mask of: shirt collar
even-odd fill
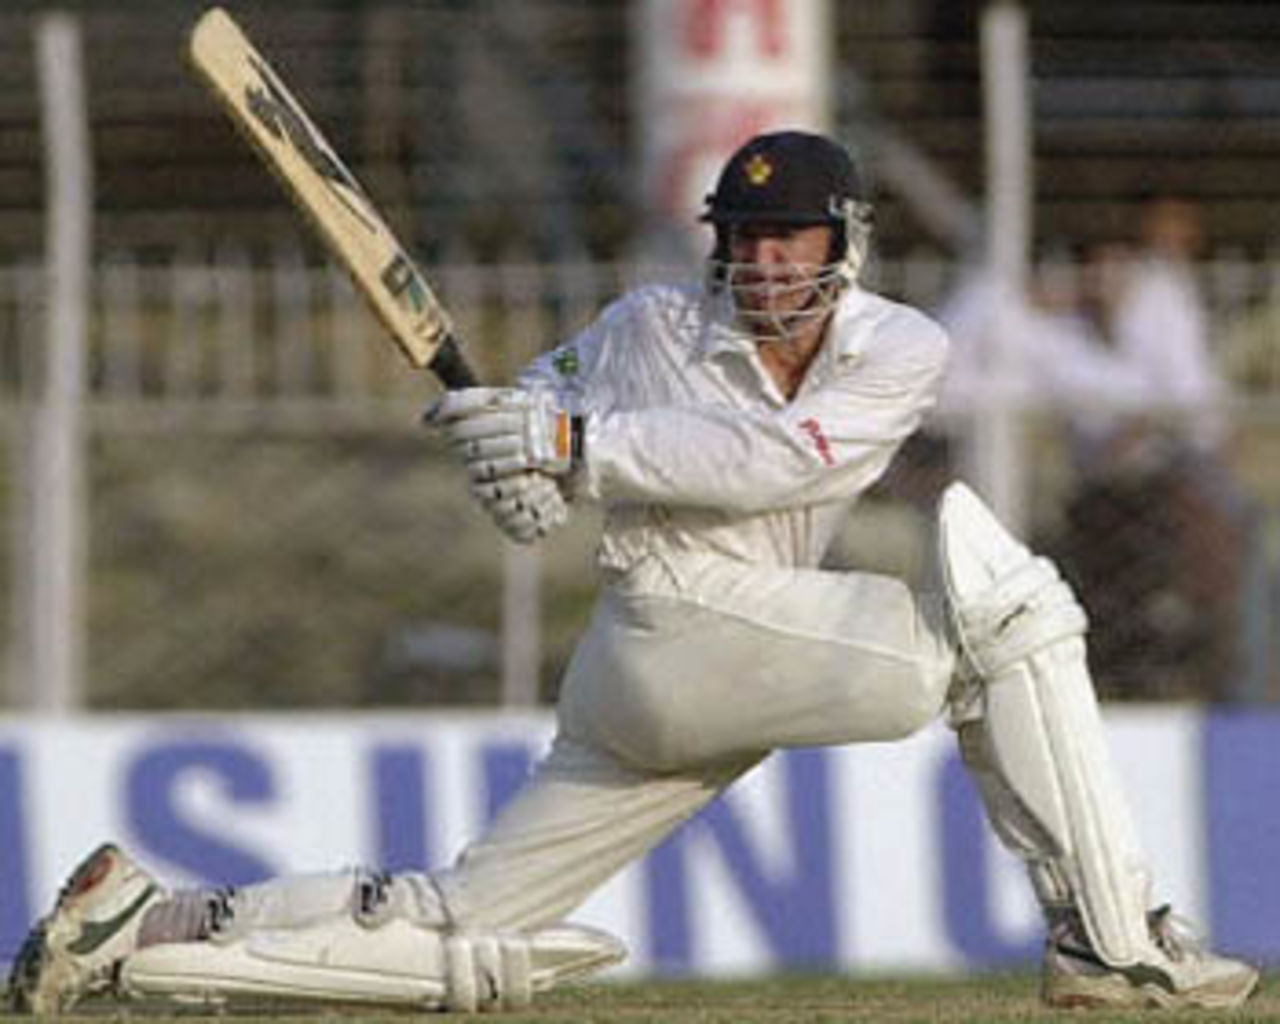
[[[861,357],[871,333],[857,324],[863,318],[870,304],[870,295],[855,283],[846,288],[833,312],[824,343],[809,373],[810,380],[819,380],[840,367],[857,362]]]
[[[701,319],[701,330],[698,342],[698,359],[711,360],[726,352],[747,356],[753,351],[755,342],[735,321],[731,300],[726,290],[707,287],[702,296],[705,314]]]

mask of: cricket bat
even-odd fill
[[[281,79],[225,10],[212,6],[196,21],[189,38],[189,54],[192,64],[237,127],[245,135],[337,257],[406,358],[416,368],[430,368],[447,389],[473,387],[478,382],[460,349],[450,318],[426,280],[353,174],[348,170]]]

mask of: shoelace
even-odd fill
[[[1148,913],[1148,925],[1154,942],[1171,960],[1180,961],[1202,954],[1204,950],[1204,941],[1187,920],[1173,913],[1170,905],[1166,904]]]

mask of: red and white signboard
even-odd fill
[[[645,213],[653,233],[691,228],[724,160],[744,139],[762,131],[791,127],[822,131],[830,128],[831,29],[828,0],[645,0],[637,9],[637,106]]]

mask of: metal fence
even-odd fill
[[[502,543],[466,499],[461,479],[416,420],[438,389],[429,378],[408,372],[340,274],[307,264],[291,249],[264,255],[226,250],[147,264],[120,254],[104,257],[95,274],[85,413],[87,464],[86,692],[92,707],[239,707],[479,702],[549,698],[591,602],[595,514],[583,509],[570,528],[533,554]],[[1237,440],[1226,470],[1243,509],[1235,533],[1224,532],[1165,480],[1102,495],[1082,493],[1059,411],[1022,410],[1032,535],[1079,585],[1095,620],[1095,668],[1105,691],[1117,697],[1273,699],[1280,694],[1274,659],[1280,560],[1280,483],[1273,451],[1280,442],[1279,264],[1226,259],[1202,267],[1222,365],[1237,387],[1231,411]],[[613,296],[634,282],[671,275],[654,267],[509,261],[489,266],[454,260],[435,273],[483,377],[499,382],[541,348],[574,332]],[[42,374],[43,287],[37,267],[0,270],[1,515],[14,524],[0,549],[12,587],[0,588],[0,624],[15,656],[22,630],[23,461]],[[906,451],[890,481],[868,500],[832,553],[832,562],[914,575],[922,571],[923,499],[957,466],[951,454],[964,437],[939,422]],[[927,308],[935,307],[953,281],[953,266],[931,257],[875,267],[877,287]],[[12,703],[36,685],[13,656],[4,682]]]

